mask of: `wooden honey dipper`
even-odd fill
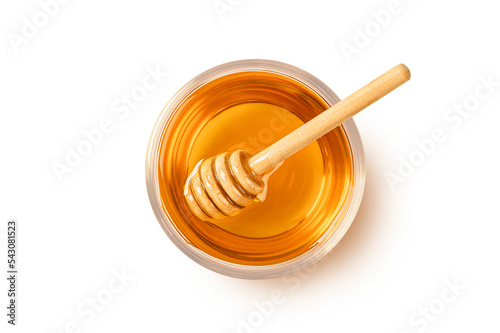
[[[401,63],[343,100],[337,103],[283,138],[253,156],[242,150],[237,150],[231,153],[223,153],[211,158],[200,161],[186,181],[184,195],[192,213],[199,218],[206,221],[237,215],[243,208],[258,200],[258,195],[262,193],[265,187],[262,177],[270,170],[292,155],[335,128],[342,123],[409,80],[411,76],[409,69]]]

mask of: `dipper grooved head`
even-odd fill
[[[187,180],[184,192],[188,205],[194,215],[203,220],[218,219],[236,215],[245,207],[257,200],[257,196],[264,190],[264,182],[256,175],[251,170],[248,164],[249,154],[242,150],[238,150],[231,153],[224,153],[217,156],[203,160],[197,165]]]

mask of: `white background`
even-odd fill
[[[498,85],[463,119],[445,120],[453,106],[479,101],[473,97],[482,77],[500,82],[499,60],[500,56],[498,6],[491,0],[461,1],[401,0],[399,10],[383,28],[374,24],[372,13],[390,8],[389,1],[298,1],[232,0],[231,10],[219,16],[211,0],[186,1],[74,0],[62,5],[39,31],[16,48],[11,42],[13,34],[21,36],[25,17],[30,21],[42,10],[37,0],[3,1],[0,6],[0,174],[1,268],[5,272],[5,233],[7,218],[19,219],[19,268],[18,327],[6,325],[7,280],[0,279],[1,332],[238,332],[381,332],[493,332],[499,330],[500,273],[498,266],[500,220],[498,212],[500,162],[498,158],[500,89]],[[201,72],[221,63],[245,58],[266,58],[290,63],[316,75],[342,98],[398,63],[405,63],[412,71],[412,81],[355,117],[366,149],[367,177],[365,197],[355,222],[337,248],[311,272],[302,272],[286,279],[248,281],[218,275],[192,262],[172,244],[155,219],[145,190],[144,159],[152,127],[166,102],[183,84]],[[113,120],[114,128],[93,151],[59,181],[51,165],[65,160],[67,146],[75,148],[84,138],[82,131],[94,129],[105,117]],[[169,75],[123,120],[111,109],[116,100],[142,83],[149,67],[168,71]],[[115,282],[113,273],[124,271],[132,278],[94,316],[78,314],[91,298],[109,296],[108,285]],[[386,180],[387,172],[397,174],[400,160],[412,157],[421,164],[403,176],[393,191]],[[372,36],[351,58],[344,55],[340,45],[353,44],[358,31],[368,27]],[[446,136],[423,158],[415,141],[428,140],[437,128]],[[280,304],[268,305],[272,293],[283,293]],[[447,289],[450,282],[467,288],[454,293]],[[431,307],[429,320],[417,313]],[[256,304],[264,304],[264,315]]]

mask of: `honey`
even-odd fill
[[[171,222],[176,231],[185,241],[204,255],[217,260],[240,265],[262,266],[282,263],[304,255],[334,233],[347,213],[352,196],[355,177],[351,143],[344,127],[340,126],[284,161],[267,180],[267,192],[260,202],[251,205],[243,210],[239,215],[214,222],[201,221],[190,212],[183,195],[184,185],[188,176],[200,160],[228,151],[242,149],[254,154],[280,139],[331,106],[317,92],[304,83],[289,76],[267,71],[250,70],[226,74],[206,81],[181,98],[169,115],[161,132],[157,149],[157,183],[163,212]]]

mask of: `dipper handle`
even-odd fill
[[[248,161],[251,169],[258,175],[263,174],[284,160],[330,131],[365,108],[389,93],[409,80],[411,76],[409,69],[405,65],[401,64],[396,66],[349,96],[337,103],[314,118],[272,145],[253,156]]]

